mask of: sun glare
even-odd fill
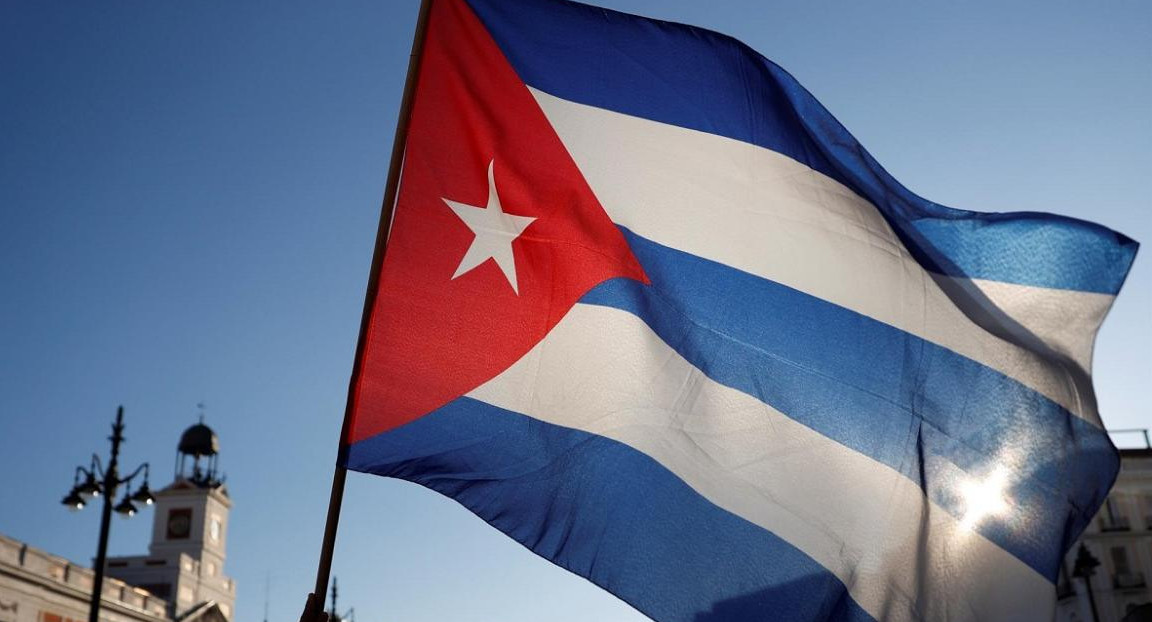
[[[965,514],[961,522],[962,527],[968,530],[974,529],[980,522],[989,517],[1000,515],[1006,512],[1009,507],[1009,503],[1005,497],[1005,491],[1007,484],[1008,472],[1006,468],[999,466],[984,480],[971,479],[961,484],[961,493],[966,503]]]

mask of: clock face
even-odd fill
[[[209,532],[210,538],[214,541],[218,541],[220,536],[221,526],[220,519],[213,517],[210,522],[209,527]]]
[[[168,539],[185,539],[189,536],[191,524],[191,509],[174,509],[170,511],[167,524]]]

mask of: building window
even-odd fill
[[[1144,587],[1145,583],[1143,573],[1133,571],[1129,559],[1128,550],[1126,546],[1114,546],[1109,550],[1114,572],[1114,587],[1118,589],[1131,589]]]
[[[1062,560],[1061,562],[1059,575],[1057,583],[1057,599],[1061,600],[1075,595],[1074,588],[1073,588],[1066,561]]]
[[[1115,572],[1118,574],[1122,574],[1130,572],[1127,550],[1126,547],[1120,546],[1111,547],[1111,555]]]
[[[14,600],[10,602],[0,600],[0,622],[15,622],[18,611],[18,602]]]
[[[1101,518],[1101,530],[1106,532],[1113,531],[1126,531],[1130,529],[1130,521],[1124,514],[1122,510],[1123,505],[1119,495],[1110,495],[1106,499]]]

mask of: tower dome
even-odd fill
[[[217,471],[217,463],[220,446],[218,437],[211,428],[205,425],[202,416],[198,423],[186,429],[181,436],[177,449],[176,470],[176,482],[183,481],[202,488],[218,488],[224,483]]]
[[[197,457],[208,456],[215,456],[219,450],[219,439],[212,429],[201,422],[190,427],[182,434],[178,447],[180,453]]]

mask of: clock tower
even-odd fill
[[[224,572],[229,513],[232,503],[222,477],[218,472],[219,441],[214,432],[202,421],[183,432],[177,450],[174,481],[155,495],[154,520],[149,555],[108,559],[108,574],[148,590],[169,601],[172,616],[178,618],[196,609],[216,607],[225,619],[232,620],[236,585]]]

